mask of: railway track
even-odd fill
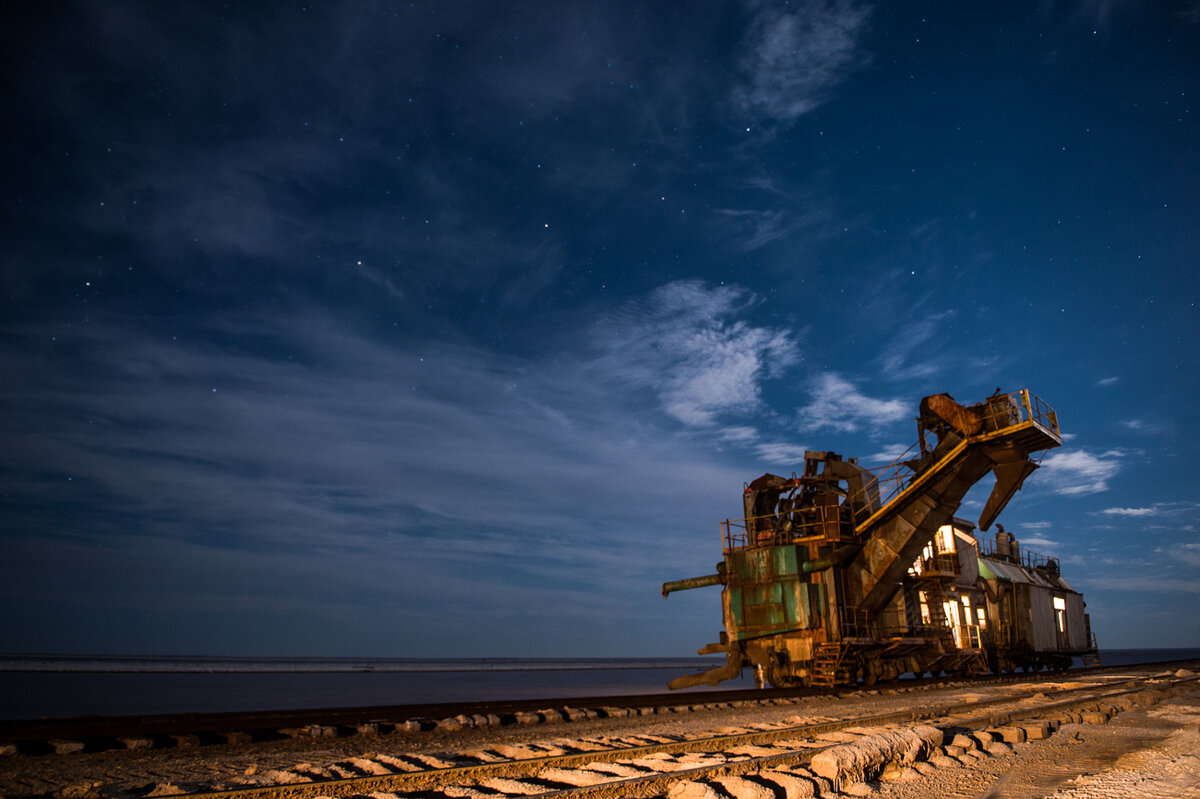
[[[191,789],[190,796],[217,799],[287,799],[319,796],[412,799],[496,799],[513,796],[570,797],[657,797],[688,785],[715,785],[726,795],[764,797],[779,787],[785,796],[810,795],[833,787],[846,776],[831,772],[828,762],[840,747],[862,745],[916,762],[974,740],[991,740],[983,731],[992,730],[995,738],[1044,734],[1074,713],[1112,714],[1164,689],[1164,684],[1147,685],[1145,678],[1108,679],[1071,687],[1048,688],[1042,680],[992,686],[1004,695],[982,699],[977,686],[968,686],[966,700],[940,699],[914,707],[918,697],[906,696],[903,709],[870,713],[870,701],[843,717],[809,715],[694,733],[660,732],[661,723],[648,719],[619,732],[574,738],[497,744],[484,741],[476,747],[449,752],[368,753],[319,763],[306,762],[285,768],[248,769],[237,785],[206,791],[184,781],[158,783],[158,795]],[[145,786],[122,795],[147,795]],[[72,758],[51,758],[62,763]]]
[[[44,755],[127,749],[188,747],[259,742],[301,737],[343,737],[356,734],[428,732],[432,730],[543,724],[590,718],[657,715],[690,709],[792,701],[797,698],[831,695],[828,689],[784,689],[708,691],[702,693],[591,697],[441,704],[268,711],[110,716],[91,716],[0,721],[0,754]],[[1035,674],[893,681],[874,686],[882,693],[948,684],[990,685],[1063,678],[1063,673],[1040,672]],[[1075,678],[1106,673],[1107,667],[1072,669],[1066,673]],[[841,689],[832,695],[853,694],[856,689]],[[1145,665],[1170,666],[1168,662]]]
[[[585,739],[575,742],[572,751],[513,758],[507,747],[463,753],[422,768],[412,761],[390,757],[360,760],[348,764],[355,769],[378,772],[324,779],[290,771],[270,775],[279,784],[191,794],[196,799],[296,799],[319,796],[380,799],[389,794],[399,799],[481,799],[485,797],[531,796],[579,799],[650,798],[664,795],[681,782],[725,781],[737,794],[740,780],[765,787],[770,782],[785,789],[788,781],[808,782],[814,790],[836,787],[841,775],[814,761],[834,750],[869,741],[868,750],[902,749],[915,762],[919,754],[930,755],[946,740],[1008,726],[994,735],[1025,739],[1030,730],[1011,726],[1017,721],[1038,718],[1046,731],[1074,712],[1111,715],[1135,704],[1135,697],[1148,689],[1142,678],[1113,683],[1039,692],[1034,686],[1020,695],[840,719],[801,720],[740,731],[679,738],[633,734],[622,740]],[[740,786],[742,792],[753,792],[748,784]]]

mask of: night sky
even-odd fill
[[[1065,578],[1084,593],[1101,647],[1200,646],[1200,380],[1197,375],[1200,238],[1200,3],[1127,0],[1027,3],[712,2],[31,3],[3,12],[3,243],[0,325],[0,652],[341,656],[680,656],[717,638],[720,591],[708,588],[660,598],[662,581],[710,573],[720,557],[719,520],[741,516],[741,486],[764,472],[799,472],[806,447],[884,465],[915,441],[919,398],[946,391],[965,403],[1028,387],[1057,410],[1065,438],[999,519],[1028,549],[1061,558]],[[988,484],[958,514],[977,518]]]

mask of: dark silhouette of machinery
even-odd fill
[[[744,487],[744,518],[722,523],[724,557],[715,574],[663,584],[662,593],[721,584],[724,628],[720,641],[701,648],[700,654],[725,653],[725,666],[672,680],[671,689],[736,678],[747,666],[774,686],[823,685],[892,679],[905,672],[962,673],[1069,666],[1073,654],[1096,653],[1081,595],[1062,580],[1057,560],[1022,555],[1014,536],[1000,528],[994,545],[980,546],[971,523],[954,516],[968,490],[990,472],[996,481],[978,522],[985,532],[1037,465],[1031,456],[1061,444],[1057,417],[1050,407],[1025,390],[1011,394],[997,393],[982,402],[964,407],[947,394],[927,396],[920,404],[917,441],[904,458],[882,469],[867,469],[832,452],[806,452],[803,475],[786,478],[767,473]]]

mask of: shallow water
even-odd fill
[[[671,678],[721,664],[720,658],[630,659],[475,659],[465,660],[359,659],[291,659],[9,656],[0,658],[0,718],[12,719],[84,715],[121,715],[395,705],[464,701],[601,696],[664,693]],[[1138,650],[1101,650],[1104,666],[1200,658],[1200,649],[1146,649]],[[747,669],[739,680],[722,683],[720,688],[752,688],[754,676]]]
[[[9,658],[0,660],[0,718],[35,718],[47,716],[151,714],[413,704],[462,701],[663,693],[670,678],[719,665],[723,660],[696,658],[653,660],[456,660],[434,661],[392,660],[287,660],[127,658]],[[754,687],[748,671],[742,680],[724,683],[721,687]]]

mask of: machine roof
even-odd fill
[[[1007,582],[1031,584],[1050,589],[1077,593],[1062,577],[1052,577],[1040,571],[1010,563],[979,557],[980,576],[985,579],[996,579]]]

